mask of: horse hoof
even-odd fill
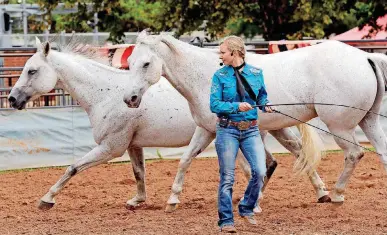
[[[323,196],[318,199],[318,203],[327,203],[331,202],[331,198],[327,195],[325,195]]]
[[[137,206],[132,205],[128,204],[125,204],[126,209],[131,211],[135,210]]]
[[[332,203],[338,204],[342,204],[343,203],[345,198],[344,195],[333,194],[332,197]]]
[[[165,212],[170,213],[174,212],[178,207],[178,204],[167,204],[165,211]]]
[[[344,204],[344,201],[334,201],[332,200],[331,202],[336,205],[340,205]]]
[[[52,203],[41,201],[40,200],[38,207],[40,210],[48,210],[52,208],[55,204],[56,203]]]
[[[143,200],[142,202],[132,203],[128,203],[128,201],[125,205],[126,209],[130,210],[134,210],[138,208],[145,203],[144,202]]]
[[[262,213],[262,208],[260,206],[256,206],[253,210],[253,211],[255,214]]]

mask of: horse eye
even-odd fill
[[[29,70],[28,73],[29,75],[33,75],[38,71],[36,70]]]
[[[150,63],[148,62],[144,64],[143,67],[143,68],[147,68],[148,67]]]

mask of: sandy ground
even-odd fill
[[[217,158],[194,160],[186,179],[179,209],[173,213],[165,213],[164,209],[178,165],[178,160],[169,160],[147,161],[146,181],[148,197],[147,202],[133,211],[125,209],[125,202],[135,195],[136,186],[130,163],[107,164],[92,168],[75,176],[56,199],[57,203],[54,208],[48,211],[40,211],[37,207],[37,202],[64,172],[66,168],[51,168],[0,172],[0,234],[218,234],[216,204],[218,181],[218,171]],[[313,189],[307,178],[295,176],[292,171],[293,157],[289,155],[276,155],[279,165],[266,190],[262,204],[263,212],[257,216],[260,225],[254,227],[243,222],[234,209],[236,224],[239,234],[387,234],[387,206],[386,175],[377,155],[368,152],[358,166],[347,187],[345,204],[341,205],[317,203]],[[343,153],[328,153],[317,170],[329,189],[333,187],[343,166]],[[240,198],[247,183],[241,171],[237,168],[237,176],[234,188],[234,198]]]

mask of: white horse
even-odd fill
[[[13,108],[23,109],[27,101],[32,100],[53,89],[55,85],[64,89],[70,93],[86,111],[90,120],[95,141],[98,145],[83,157],[67,168],[66,172],[61,178],[40,200],[39,209],[49,209],[55,205],[54,197],[59,193],[72,176],[82,171],[121,156],[127,150],[131,160],[137,185],[137,195],[126,202],[128,206],[135,206],[145,201],[146,197],[144,177],[145,169],[143,153],[143,147],[178,147],[187,145],[193,134],[196,126],[190,114],[187,102],[165,79],[153,88],[144,99],[145,105],[140,110],[128,109],[122,101],[123,97],[123,88],[128,76],[128,72],[110,67],[89,59],[82,55],[74,53],[70,50],[78,48],[69,48],[64,53],[51,50],[49,43],[42,44],[37,40],[37,52],[27,62],[19,79],[9,95],[9,100]]]
[[[271,103],[313,102],[330,103],[353,106],[378,112],[382,101],[387,77],[387,59],[384,55],[370,54],[336,41],[328,41],[318,45],[286,52],[268,55],[247,54],[246,62],[263,70],[266,85]],[[139,36],[134,50],[128,61],[132,73],[130,77],[131,84],[126,91],[124,98],[129,107],[138,107],[145,91],[159,80],[162,74],[187,99],[194,119],[198,126],[194,136],[204,135],[213,138],[215,131],[216,116],[209,111],[209,100],[211,77],[219,67],[219,54],[216,50],[195,47],[167,35],[150,36],[144,30]],[[362,111],[334,106],[305,105],[305,106],[281,106],[276,109],[305,122],[318,116],[327,126],[331,133],[357,143],[354,133],[355,127],[359,125],[379,154],[387,171],[387,143],[385,135],[381,127],[378,116]],[[331,196],[333,202],[343,202],[345,187],[356,165],[364,154],[362,148],[339,138],[334,138],[338,145],[344,150],[345,162],[344,169],[337,182]],[[277,113],[261,113],[259,127],[263,130],[274,130],[299,124],[296,120]],[[175,180],[170,200],[175,200],[179,193],[182,182],[181,178],[187,168],[188,160],[182,159],[180,165],[179,174]],[[188,156],[195,149],[195,139],[191,139]]]
[[[158,80],[155,76],[168,76],[171,82],[171,76],[180,76],[176,79],[177,83],[171,83],[188,99],[195,121],[200,125],[197,129],[187,152],[183,155],[179,165],[179,169],[172,187],[172,193],[168,201],[167,211],[173,211],[180,202],[178,198],[181,193],[184,179],[184,175],[190,164],[193,158],[208,146],[201,143],[209,143],[214,137],[215,128],[214,121],[215,116],[209,111],[208,98],[209,73],[202,73],[201,66],[206,70],[210,67],[216,68],[215,63],[218,61],[217,54],[211,51],[208,61],[204,59],[197,59],[203,56],[208,56],[201,51],[191,50],[194,48],[184,49],[179,47],[179,51],[173,51],[182,56],[195,57],[189,60],[185,58],[184,63],[177,66],[176,69],[183,72],[192,71],[193,74],[187,74],[190,80],[195,82],[184,82],[181,74],[171,72],[171,67],[168,67],[167,62],[169,54],[158,55],[153,53],[152,50],[158,50],[155,41],[146,44],[151,47],[151,51],[145,51],[144,57],[137,60],[138,54],[132,59],[129,58],[128,64],[132,62],[134,76],[141,76],[144,72],[151,81],[142,83],[138,80],[135,81],[145,85],[140,87],[140,93],[143,93],[151,85]],[[269,132],[285,147],[298,158],[297,164],[310,169],[309,177],[314,188],[319,202],[329,202],[330,200],[325,185],[317,173],[314,169],[313,165],[317,163],[320,157],[319,152],[314,146],[314,142],[319,139],[314,130],[306,125],[300,125],[300,130],[302,134],[303,145],[291,130],[286,128],[275,130]],[[139,104],[142,94],[139,96],[133,95],[125,98],[129,106],[135,103]],[[272,162],[276,164],[275,160],[266,148],[267,162]],[[143,32],[139,37],[140,42],[136,46],[142,46],[142,37],[146,37]],[[274,167],[269,164],[268,171],[268,178]],[[154,39],[159,43],[161,38],[159,37]],[[260,131],[264,138],[266,131]],[[209,140],[205,141],[199,141],[204,138]],[[141,48],[134,51],[143,51]],[[138,74],[137,70],[142,70]],[[203,125],[203,121],[208,123]],[[195,67],[195,69],[190,68]]]
[[[186,100],[164,79],[151,89],[143,99],[144,105],[139,109],[128,109],[122,101],[124,85],[128,80],[129,72],[112,68],[85,57],[91,53],[89,49],[84,56],[83,48],[76,45],[66,48],[64,52],[58,52],[50,49],[50,43],[43,44],[37,39],[36,45],[39,50],[29,59],[24,68],[22,74],[9,95],[9,100],[12,106],[17,109],[23,109],[29,100],[33,100],[53,89],[54,86],[61,87],[70,93],[86,111],[89,117],[97,146],[82,158],[69,167],[61,178],[40,200],[39,209],[51,209],[55,203],[54,197],[59,194],[62,189],[72,176],[82,171],[120,156],[127,150],[131,159],[137,185],[137,195],[126,202],[128,206],[136,206],[146,200],[146,195],[144,178],[145,168],[143,154],[143,147],[180,147],[188,144],[194,132],[196,125],[191,116]],[[297,151],[301,148],[299,142],[289,131],[279,132],[277,137],[290,151]],[[238,159],[247,177],[250,173],[248,164],[244,157],[239,152]],[[197,144],[205,146],[209,144],[205,138]],[[101,59],[96,54],[93,59]]]

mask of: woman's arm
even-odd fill
[[[262,72],[259,76],[260,76],[259,80],[261,84],[261,87],[258,94],[257,100],[257,104],[260,105],[264,105],[270,102],[268,101],[267,97],[267,94],[265,85],[264,80]]]
[[[260,77],[259,81],[261,82],[261,87],[258,94],[257,101],[257,105],[263,105],[270,104],[269,99],[268,101],[266,89],[264,81],[263,74],[262,73],[259,75]],[[264,112],[273,112],[274,109],[272,107],[266,106],[261,106],[260,109]]]

